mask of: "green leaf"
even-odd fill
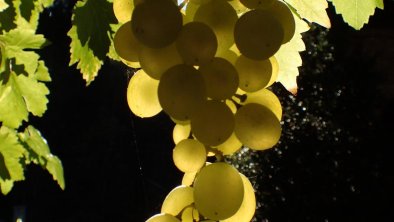
[[[45,44],[46,40],[44,36],[40,34],[35,34],[34,30],[18,28],[10,31],[0,36],[0,40],[2,40],[7,46],[8,47],[17,47],[23,49],[38,49],[42,48]]]
[[[46,7],[48,7],[53,4],[54,0],[13,0],[13,4],[16,10],[15,10],[17,15],[15,18],[15,22],[18,27],[21,28],[36,30],[38,25],[38,22],[40,14],[44,9]]]
[[[111,43],[109,51],[107,54],[107,58],[108,57],[113,60],[117,61],[121,61],[120,58],[116,52],[114,46],[113,38],[116,32],[122,24],[118,23],[120,24],[112,25],[111,24],[111,28],[113,33],[111,36]]]
[[[2,179],[0,179],[0,189],[3,194],[3,195],[7,195],[11,190],[13,186],[13,182],[14,183],[12,180],[8,180],[2,181]]]
[[[359,30],[369,21],[369,17],[373,15],[376,7],[382,9],[384,8],[383,0],[332,0],[332,2],[335,7],[337,14],[342,14],[343,19],[347,23],[352,27],[357,30]]]
[[[16,16],[16,10],[14,6],[13,5],[11,0],[5,0],[5,2],[10,6],[1,12],[0,13],[0,34],[4,31],[8,31],[14,28],[16,28],[16,24],[14,23],[14,19]]]
[[[1,12],[8,8],[9,6],[4,0],[0,0],[0,12]]]
[[[49,147],[46,141],[42,136],[40,132],[32,126],[28,126],[25,130],[25,132],[19,134],[19,138],[25,145],[25,147],[28,152],[28,160],[34,162],[32,163],[38,164],[47,169],[49,173],[53,176],[53,179],[57,181],[60,187],[63,189],[65,188],[65,182],[63,173],[63,169],[61,161],[55,156],[51,154]]]
[[[15,130],[10,129],[4,126],[0,127],[0,181],[3,193],[7,192],[8,189],[10,189],[10,184],[5,181],[19,181],[25,179],[24,174],[24,167],[21,162],[22,157],[23,158],[25,150],[20,144]]]
[[[328,28],[332,27],[331,26],[330,20],[327,14],[326,9],[328,8],[328,4],[326,0],[284,0],[293,7],[301,17],[302,18],[306,19],[307,21],[316,23],[324,27]]]
[[[110,25],[117,23],[116,19],[114,15],[111,3],[106,0],[87,0],[77,2],[74,8],[74,12],[72,20],[73,25],[68,34],[71,39],[70,50],[71,54],[70,65],[77,63],[77,67],[81,72],[88,85],[96,77],[101,66],[109,50],[111,42],[111,35],[113,32]]]
[[[276,58],[279,64],[279,71],[277,81],[281,83],[290,93],[297,94],[297,83],[296,79],[299,74],[298,67],[302,66],[302,59],[299,53],[305,50],[305,45],[302,39],[301,33],[305,32],[309,30],[308,24],[298,17],[299,16],[294,15],[296,22],[296,31],[292,39],[287,43],[281,46],[279,50],[275,55]]]
[[[38,61],[38,66],[35,75],[35,77],[38,81],[49,82],[51,81],[51,78],[48,69],[43,61],[39,60],[41,61]]]
[[[23,120],[27,121],[29,112],[36,116],[42,116],[45,111],[46,111],[47,107],[48,100],[46,96],[49,94],[49,91],[45,85],[45,84],[39,82],[32,77],[27,77],[23,75],[18,75],[12,72],[7,75],[4,75],[0,80],[0,121],[2,121],[4,125],[14,128],[16,128],[20,126]]]

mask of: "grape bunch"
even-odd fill
[[[250,221],[254,214],[256,202],[253,188],[249,180],[232,166],[223,161],[223,155],[231,155],[243,146],[256,150],[264,150],[273,147],[279,140],[281,133],[280,123],[282,112],[280,100],[267,88],[277,80],[279,67],[275,54],[281,46],[291,40],[295,31],[295,22],[292,12],[284,2],[279,0],[189,0],[179,6],[172,0],[113,0],[114,12],[121,25],[114,37],[114,47],[122,62],[133,68],[140,68],[132,77],[128,85],[127,94],[128,105],[133,113],[142,118],[154,116],[163,110],[175,123],[173,138],[175,145],[173,152],[173,161],[177,168],[185,173],[181,185],[172,190],[164,200],[161,213],[150,218],[147,222],[211,221],[242,222]],[[214,163],[207,162],[207,156],[216,156],[218,160]]]

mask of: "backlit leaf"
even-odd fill
[[[330,29],[331,25],[330,20],[327,14],[326,9],[328,8],[328,4],[326,0],[284,0],[293,7],[301,17],[309,21],[309,22],[313,22]]]

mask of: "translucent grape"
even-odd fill
[[[196,140],[192,139],[184,139],[177,144],[173,150],[173,159],[174,163],[179,170],[183,172],[193,172],[197,171],[205,164],[206,160],[206,150],[204,145],[200,142]]]
[[[236,213],[236,214],[229,218],[221,221],[222,222],[234,222],[251,221],[254,215],[256,207],[256,201],[254,189],[251,183],[247,177],[242,174],[240,174],[244,187],[244,197],[241,205],[239,209]]]
[[[268,10],[272,12],[272,13],[278,20],[281,24],[283,28],[284,35],[283,39],[282,44],[289,42],[292,38],[295,32],[295,20],[293,16],[293,14],[288,6],[282,1],[275,0],[271,6],[271,7],[266,10]]]
[[[278,119],[280,121],[282,117],[282,107],[280,101],[276,95],[274,93],[267,89],[263,89],[256,92],[250,93],[246,93],[247,97],[244,103],[241,104],[245,105],[244,104],[252,103],[256,103],[264,106],[273,112]]]
[[[131,78],[127,89],[127,100],[130,110],[136,115],[140,117],[151,117],[159,113],[162,109],[159,102],[157,93],[158,89],[159,81],[155,80],[150,77],[142,70],[138,70]]]
[[[223,100],[232,97],[236,91],[239,83],[237,71],[233,65],[225,59],[221,58],[215,57],[211,62],[201,65],[199,69],[204,79],[207,91],[207,96],[213,99],[219,100]]]
[[[186,4],[185,17],[183,24],[188,24],[186,23],[193,22],[194,20],[194,16],[197,10],[200,6],[200,4],[192,3],[194,2],[189,1],[187,5]]]
[[[251,9],[261,8],[265,8],[270,7],[273,3],[275,1],[279,1],[277,0],[239,0],[240,2],[248,8]]]
[[[225,0],[213,0],[208,3],[201,5],[197,10],[194,16],[194,21],[206,23],[210,27],[211,27],[215,34],[217,38],[218,44],[218,51],[224,51],[230,48],[234,43],[234,27],[238,17],[236,12],[230,4]]]
[[[132,0],[114,0],[113,3],[113,9],[115,16],[119,22],[120,23],[125,23],[131,20],[131,15],[134,8],[134,1]]]
[[[280,22],[269,11],[256,9],[245,13],[238,20],[235,26],[234,35],[235,39],[235,43],[240,52],[245,56],[251,59],[260,60],[267,59],[276,53],[279,49],[283,41],[283,29]]]
[[[141,45],[134,35],[131,29],[131,22],[129,21],[122,25],[117,31],[114,36],[114,47],[116,52],[120,57],[128,62],[134,63],[135,62],[139,62],[139,54],[141,47]]]
[[[230,137],[223,143],[216,147],[217,149],[223,153],[223,155],[231,155],[237,151],[242,147],[242,144],[235,135],[233,132]]]
[[[173,140],[175,144],[177,144],[181,141],[188,138],[189,137],[191,132],[191,128],[190,124],[183,125],[179,124],[177,124],[174,126],[173,133]]]
[[[226,163],[218,162],[209,165],[201,169],[196,178],[194,184],[194,197],[196,209],[204,216],[212,220],[222,220],[230,217],[236,213],[240,207],[242,203],[244,195],[244,189],[242,179],[237,170],[232,166]]]
[[[218,45],[216,37],[214,33],[210,27],[203,23],[199,22],[191,22],[184,25],[176,41],[176,45],[179,52],[183,59],[186,64],[195,65],[200,65],[208,62],[212,60],[215,56]]]
[[[271,84],[275,83],[278,77],[279,71],[279,64],[275,56],[270,57],[269,59],[271,63],[272,68],[272,72],[270,80],[268,84],[267,83],[267,87],[273,85]]]
[[[243,5],[239,0],[231,0],[229,1],[228,1],[232,7],[233,7],[237,14],[240,14],[245,12],[249,9]]]
[[[134,10],[132,16],[132,30],[138,40],[145,45],[152,48],[160,48],[168,45],[175,41],[182,26],[182,16],[176,4],[175,4],[170,0],[161,0],[159,1],[145,1],[137,5]]]
[[[163,74],[159,83],[158,92],[158,96],[160,104],[165,112],[172,117],[182,121],[190,119],[194,112],[196,112],[206,98],[206,90],[203,78],[197,69],[191,66],[183,64],[181,64],[170,68]]]
[[[181,185],[176,187],[171,191],[170,191],[163,202],[161,209],[161,213],[166,213],[171,215],[176,216],[181,213],[182,210],[194,202],[193,191],[194,191],[192,187],[184,186],[185,185]]]
[[[170,68],[178,64],[183,63],[182,59],[179,54],[176,48],[174,43],[162,48],[158,48],[142,47],[139,54],[139,58],[142,70],[143,68],[147,74],[153,78],[159,80],[163,73]]]
[[[263,88],[267,86],[271,78],[272,74],[272,67],[271,63],[269,59],[259,60],[253,60],[241,55],[237,60],[235,64],[235,68],[237,69],[239,77],[239,88],[247,92],[254,92]]]
[[[160,213],[162,214],[157,214],[148,219],[146,222],[180,222],[180,220],[173,216],[168,214],[166,214]]]
[[[234,129],[234,116],[231,111],[226,104],[215,100],[211,100],[205,102],[195,114],[191,119],[191,125],[192,131],[195,137],[200,141],[206,145],[212,146],[216,146],[222,143],[227,140],[230,136]]]
[[[250,103],[243,106],[239,109],[235,115],[235,127],[234,131],[236,136],[245,146],[255,150],[264,150],[273,147],[279,140],[281,133],[281,128],[280,123],[278,119],[272,111],[265,107],[259,104],[254,103]]]

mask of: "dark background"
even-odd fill
[[[394,183],[392,153],[394,101],[394,28],[393,24],[394,8],[392,1],[385,1],[385,11],[378,10],[368,25],[360,31],[354,31],[330,8],[329,14],[333,24],[329,31],[315,26],[304,38],[307,45],[307,52],[302,53],[304,65],[298,78],[299,92],[297,96],[292,96],[279,84],[275,84],[272,88],[281,100],[284,111],[282,141],[274,148],[264,152],[244,151],[227,160],[240,165],[240,170],[251,177],[257,192],[259,204],[255,220],[267,222],[298,221],[394,221],[393,189]],[[128,80],[134,72],[119,63],[108,60],[93,83],[87,87],[75,66],[69,67],[69,40],[66,34],[70,27],[72,3],[58,0],[56,6],[44,12],[41,18],[39,32],[44,34],[53,44],[40,51],[49,68],[53,80],[48,85],[50,90],[48,110],[43,118],[33,118],[31,123],[39,129],[47,140],[53,153],[59,156],[63,163],[67,190],[62,191],[47,172],[36,166],[30,166],[26,172],[26,181],[16,183],[10,194],[0,197],[0,220],[12,221],[14,206],[26,207],[26,222],[89,221],[143,221],[159,211],[165,195],[181,181],[182,174],[173,166],[171,155],[173,146],[172,135],[173,123],[162,113],[153,118],[141,119],[133,115],[128,109],[125,96]]]

